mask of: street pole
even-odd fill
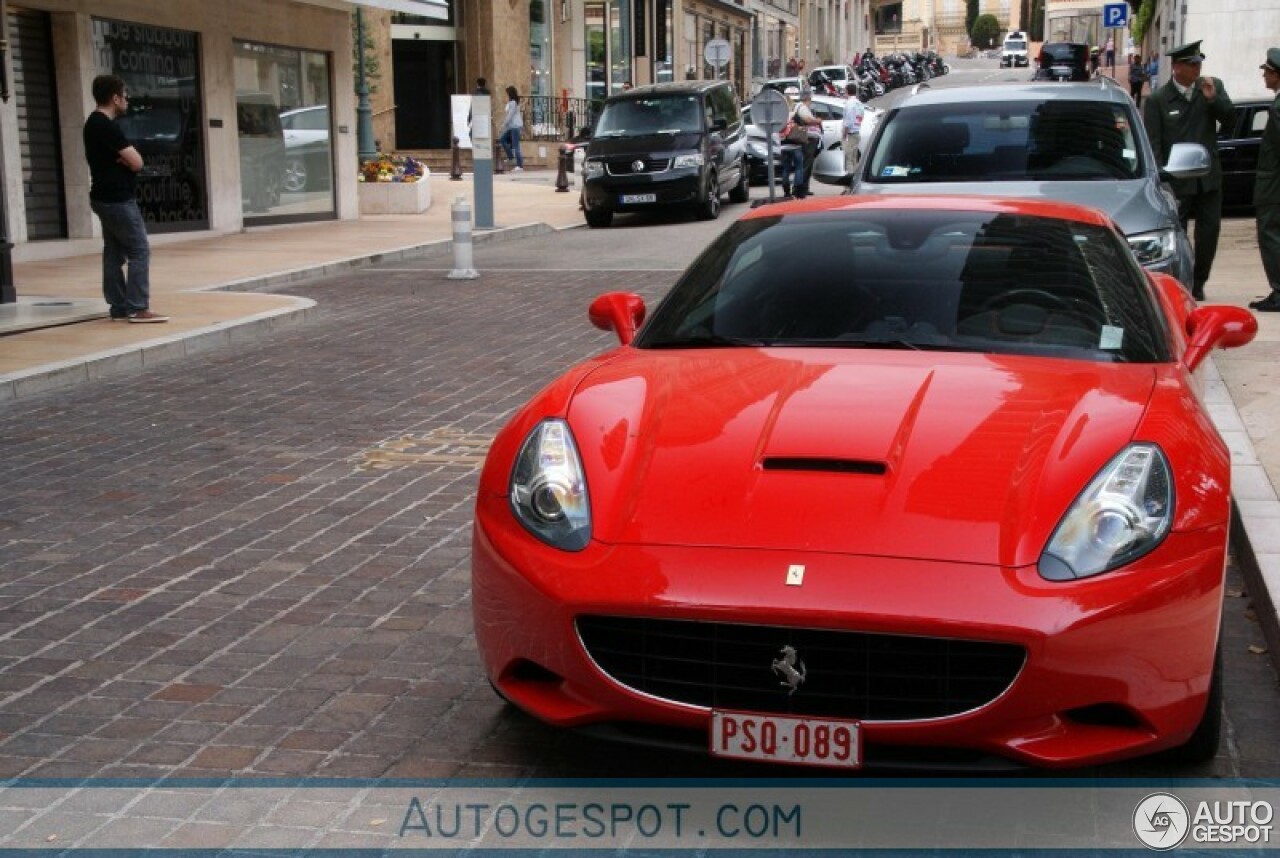
[[[17,302],[12,265],[12,252],[13,246],[9,234],[7,196],[4,190],[7,186],[3,164],[4,150],[2,129],[0,129],[0,304]],[[9,46],[7,35],[7,10],[5,0],[0,0],[0,100],[7,104],[10,98],[9,83],[7,71],[7,57]]]
[[[369,91],[365,73],[364,30],[362,7],[357,6],[356,11],[357,47],[357,139],[358,157],[361,163],[373,159],[377,156],[372,125],[372,114],[369,98]]]

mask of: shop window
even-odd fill
[[[330,67],[328,54],[246,41],[234,42],[234,74],[237,108],[236,116],[240,164],[242,209],[246,223],[282,222],[331,217],[335,212],[330,100]]]
[[[142,157],[145,165],[138,177],[137,199],[150,233],[207,229],[209,224],[205,145],[203,129],[198,35],[193,32],[94,18],[91,27],[97,72],[114,74],[123,80],[130,95],[129,111],[118,120],[121,129]]]

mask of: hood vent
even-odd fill
[[[794,471],[878,475],[884,475],[888,469],[884,462],[850,459],[817,458],[805,457],[771,457],[763,460],[763,469],[767,471]]]

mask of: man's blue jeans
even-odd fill
[[[104,242],[103,263],[103,295],[114,317],[149,308],[149,272],[150,248],[144,221],[136,200],[117,203],[107,203],[91,200],[91,207],[101,222]],[[127,261],[128,267],[127,280],[123,269]]]
[[[803,187],[804,177],[804,150],[802,146],[793,145],[781,147],[781,179],[784,189],[789,192],[793,192]]]

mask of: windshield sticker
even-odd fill
[[[1103,350],[1117,350],[1121,348],[1123,336],[1123,329],[1118,327],[1107,325],[1102,325],[1099,348]]]
[[[1122,150],[1122,157],[1127,160],[1132,160],[1136,159],[1136,150],[1127,148]]]
[[[905,166],[886,166],[882,173],[882,177],[905,177],[910,175],[910,168]]]

